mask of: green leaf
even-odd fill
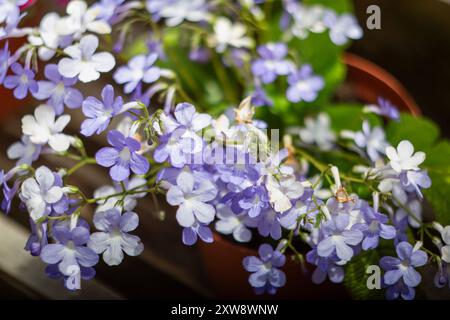
[[[386,132],[390,142],[394,145],[396,145],[402,140],[407,139],[412,143],[417,151],[423,150],[431,146],[439,136],[439,129],[436,124],[424,117],[415,117],[409,114],[402,114],[399,122],[390,122],[387,128]]]

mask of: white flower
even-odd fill
[[[416,152],[414,155],[414,148],[412,144],[408,140],[404,140],[399,143],[396,149],[390,146],[391,147],[386,148],[386,154],[390,161],[391,168],[399,173],[404,170],[419,170],[419,165],[424,161],[426,156],[424,152]]]
[[[90,82],[96,80],[100,77],[100,72],[109,72],[115,67],[115,59],[109,52],[94,53],[99,45],[99,41],[97,37],[93,35],[87,35],[80,40],[79,44],[76,44],[68,47],[63,51],[71,58],[65,58],[61,59],[58,65],[58,70],[62,76],[69,78],[78,77],[81,82]]]
[[[46,61],[50,60],[55,54],[57,48],[62,35],[57,32],[56,24],[61,20],[58,14],[53,12],[44,16],[40,23],[38,36],[33,34],[28,37],[28,41],[32,44],[39,47],[38,52],[39,57],[43,60]]]
[[[309,117],[305,119],[305,128],[298,129],[298,133],[301,139],[304,143],[311,144],[316,144],[320,148],[324,150],[328,150],[332,148],[333,143],[336,139],[334,132],[330,128],[330,117],[325,113],[320,113],[315,120]]]
[[[50,205],[59,201],[63,196],[63,188],[54,185],[55,183],[55,177],[52,171],[50,171],[46,166],[41,166],[36,171],[35,178],[28,178],[22,183],[20,198],[25,204],[29,212],[32,219],[36,220],[50,213]]]
[[[234,214],[228,206],[221,205],[217,207],[217,216],[220,220],[216,221],[215,227],[217,231],[223,234],[228,235],[232,234],[234,239],[239,242],[248,242],[251,240],[252,234],[250,230],[246,226],[245,222],[250,219],[246,214],[242,214],[238,215]]]
[[[7,151],[7,155],[9,159],[17,159],[17,165],[26,164],[31,165],[33,161],[37,160],[39,156],[41,150],[41,146],[33,143],[31,141],[29,136],[23,135],[20,141],[16,142],[9,147]]]
[[[207,13],[205,0],[177,0],[173,1],[161,0],[147,0],[147,8],[150,13],[156,14],[166,19],[166,25],[170,27],[177,26],[185,20],[196,22],[208,19],[208,13]]]
[[[441,248],[442,260],[443,260],[448,263],[450,263],[450,226],[446,226],[443,230],[441,234],[443,240],[446,245]]]
[[[341,136],[345,138],[349,138],[354,140],[355,144],[360,148],[366,149],[368,155],[371,161],[375,162],[380,158],[380,154],[384,155],[386,149],[389,145],[385,138],[385,134],[384,130],[380,127],[374,127],[372,130],[368,121],[363,121],[362,131],[355,132],[344,130],[341,132]]]
[[[301,39],[306,39],[310,32],[317,33],[321,33],[327,29],[323,22],[323,18],[326,11],[322,6],[316,6],[306,7],[294,2],[287,6],[288,12],[292,15],[293,19],[293,24],[291,28],[291,32],[297,37]]]
[[[31,142],[40,145],[47,144],[54,150],[58,152],[62,152],[67,150],[73,140],[71,136],[61,133],[71,119],[70,115],[63,115],[55,119],[55,113],[53,108],[47,105],[42,105],[35,109],[34,116],[30,115],[27,115],[22,118],[22,130],[24,134],[29,136]]]
[[[277,180],[272,176],[268,176],[266,187],[268,191],[269,195],[270,203],[272,204],[275,211],[282,213],[292,208],[292,204],[290,200],[297,199],[302,195],[304,191],[304,187],[302,183],[298,181],[296,181],[295,176],[286,176],[281,178]]]
[[[229,46],[240,48],[249,48],[253,47],[254,43],[253,39],[246,36],[246,29],[244,25],[240,23],[233,23],[225,17],[219,17],[214,25],[214,35],[211,40],[212,44],[216,47],[216,52],[224,52],[228,45]]]
[[[111,26],[105,21],[100,19],[101,12],[99,7],[88,8],[86,2],[76,0],[70,2],[67,6],[66,13],[67,11],[68,16],[61,18],[56,25],[56,31],[62,35],[73,35],[76,40],[87,31],[100,34],[107,34],[111,33]]]
[[[358,22],[354,16],[350,14],[345,14],[338,16],[335,12],[331,11],[327,11],[324,17],[324,22],[326,26],[330,29],[329,34],[331,39],[334,44],[339,45],[343,45],[348,42],[348,39],[354,39],[354,40],[362,38],[363,34],[363,29],[359,26]]]

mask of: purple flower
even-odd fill
[[[363,238],[363,234],[360,230],[354,229],[347,229],[350,222],[350,217],[346,214],[341,214],[334,216],[329,220],[323,223],[321,228],[324,238],[318,243],[317,250],[318,255],[325,258],[335,253],[340,260],[348,261],[353,257],[354,252],[351,246],[355,246],[361,242]]]
[[[10,56],[9,45],[7,41],[5,45],[5,46],[0,52],[0,84],[3,84],[3,82],[7,74],[9,68],[10,60]]]
[[[113,130],[108,133],[107,137],[109,144],[114,147],[106,147],[99,150],[96,154],[96,160],[98,164],[104,167],[110,167],[110,175],[113,180],[120,182],[128,179],[131,171],[139,175],[147,173],[149,166],[148,160],[137,152],[141,149],[141,144],[136,140],[130,137],[126,137],[117,130]]]
[[[177,210],[176,217],[179,224],[184,227],[192,227],[197,221],[204,224],[208,224],[213,221],[215,214],[215,210],[213,206],[207,202],[211,201],[217,197],[217,188],[210,180],[204,179],[196,179],[196,176],[188,172],[181,172],[177,178],[176,185],[171,186],[166,195],[168,204],[175,206],[179,206]]]
[[[239,242],[249,242],[252,237],[252,232],[246,227],[256,227],[257,219],[250,219],[246,213],[238,214],[239,215],[234,214],[228,206],[220,204],[216,207],[217,211],[217,216],[219,220],[216,221],[215,226],[217,231],[223,234],[228,235],[232,234],[234,239]]]
[[[32,143],[29,136],[23,135],[20,141],[14,143],[9,147],[7,151],[7,155],[9,159],[17,159],[16,165],[26,164],[30,165],[39,158],[41,152],[42,146]]]
[[[412,247],[412,245],[407,242],[402,242],[397,245],[396,250],[398,257],[399,258],[388,256],[381,258],[380,265],[386,272],[384,275],[384,281],[386,285],[395,285],[399,280],[403,280],[408,287],[416,287],[421,281],[421,275],[413,268],[420,267],[426,264],[428,259],[427,254],[423,251]]]
[[[266,106],[273,106],[273,101],[269,98],[264,90],[261,86],[257,86],[254,91],[252,95],[252,104],[257,107]]]
[[[48,244],[47,231],[47,223],[36,224],[32,219],[29,219],[30,224],[31,228],[31,233],[29,237],[25,246],[25,250],[30,252],[31,256],[40,256],[42,248]]]
[[[170,132],[160,137],[159,145],[154,152],[154,158],[156,162],[162,163],[168,159],[173,166],[179,168],[183,167],[189,160],[192,155],[199,154],[202,150],[204,142],[196,133],[206,127],[211,123],[211,119],[210,115],[197,113],[193,105],[186,103],[181,103],[176,106],[174,114],[177,126]]]
[[[394,105],[388,100],[383,98],[384,97],[379,97],[378,100],[378,105],[370,105],[365,108],[365,110],[366,110],[393,120],[398,121],[400,120],[400,113],[397,107]]]
[[[335,255],[325,258],[318,256],[317,251],[317,247],[306,254],[306,259],[309,263],[317,266],[312,275],[312,282],[316,284],[320,284],[324,282],[328,277],[331,282],[336,283],[341,283],[344,279],[344,271],[343,267],[336,264],[339,260]]]
[[[245,257],[243,260],[243,265],[245,270],[252,273],[249,277],[249,282],[257,294],[262,294],[267,291],[270,294],[275,294],[278,288],[280,288],[284,286],[286,282],[286,277],[284,272],[279,269],[285,265],[286,258],[280,251],[276,250],[274,251],[270,245],[266,244],[262,244],[258,251],[259,257],[251,256]]]
[[[265,45],[259,46],[257,50],[259,55],[261,58],[255,60],[252,64],[251,68],[253,73],[256,77],[260,78],[262,82],[266,84],[271,83],[279,76],[288,75],[293,69],[294,67],[291,61],[285,59],[288,52],[287,46],[283,43],[270,43]]]
[[[144,247],[139,237],[129,234],[128,232],[135,230],[140,222],[137,214],[133,212],[127,212],[122,215],[119,209],[113,208],[107,211],[95,213],[93,221],[96,229],[102,231],[91,234],[88,244],[89,249],[90,248],[98,254],[103,254],[103,260],[110,266],[119,265],[122,261],[124,256],[123,252],[130,256],[136,256],[142,253]]]
[[[399,298],[400,297],[405,300],[413,300],[415,296],[415,289],[406,285],[403,280],[404,279],[401,279],[393,285],[388,287],[385,294],[387,300],[395,300]],[[386,285],[385,283],[384,286]]]
[[[4,197],[1,203],[1,209],[5,214],[9,214],[11,207],[12,202],[20,186],[20,181],[18,180],[16,181],[15,181],[12,187],[9,187],[7,183],[5,181],[4,186],[3,193]]]
[[[57,243],[47,245],[43,248],[40,256],[43,261],[48,264],[58,264],[58,269],[63,275],[70,276],[72,268],[81,266],[86,267],[91,267],[97,264],[99,259],[98,255],[91,249],[85,246],[89,239],[89,230],[82,226],[77,226],[71,230],[66,224],[59,224],[53,227],[53,236],[57,242]]]
[[[268,208],[260,213],[258,222],[257,226],[259,234],[264,237],[268,237],[270,235],[273,239],[277,240],[281,238],[282,233],[280,221],[282,215],[271,208]]]
[[[212,243],[213,241],[213,237],[211,229],[208,226],[198,222],[195,222],[193,226],[183,228],[182,236],[182,240],[184,244],[189,246],[193,245],[197,242],[198,236],[203,241],[207,243]]]
[[[393,226],[387,225],[388,217],[382,214],[377,212],[371,207],[366,203],[361,210],[362,211],[365,223],[355,225],[354,227],[364,233],[364,239],[362,243],[362,249],[364,250],[375,249],[378,245],[380,237],[384,239],[391,239],[395,238],[396,234],[396,230]]]
[[[189,54],[189,58],[192,62],[193,61],[200,63],[207,63],[210,59],[210,54],[211,56],[209,49],[205,47],[192,48]]]
[[[123,103],[123,99],[119,96],[115,98],[114,95],[114,88],[110,85],[106,85],[102,91],[102,101],[100,101],[94,97],[88,97],[82,104],[82,110],[84,114],[88,119],[84,120],[81,126],[81,133],[86,136],[90,136],[95,133],[99,134],[105,130],[108,126],[112,117],[120,113]]]
[[[249,217],[252,218],[259,216],[262,210],[267,208],[269,204],[269,198],[267,192],[264,187],[260,186],[253,186],[248,188],[247,188],[242,192],[243,198],[239,200],[239,206],[247,212]]]
[[[138,85],[142,82],[147,83],[151,83],[156,81],[160,78],[161,72],[160,68],[155,66],[154,65],[158,57],[157,53],[153,53],[149,55],[141,55],[133,57],[128,63],[128,65],[126,66],[119,67],[115,73],[113,79],[119,84],[125,84],[124,88],[124,92],[128,94],[134,91]]]
[[[66,78],[60,75],[57,65],[53,64],[50,64],[45,67],[45,76],[50,81],[38,81],[38,90],[34,95],[35,98],[39,100],[48,100],[48,104],[54,108],[56,114],[59,115],[63,113],[64,109],[64,105],[72,109],[81,107],[83,97],[80,91],[71,87],[76,84],[78,78]]]
[[[19,63],[15,63],[11,65],[11,69],[15,75],[10,75],[5,78],[4,82],[4,86],[9,89],[14,89],[14,95],[17,99],[22,100],[27,96],[27,92],[30,91],[30,93],[34,94],[38,92],[38,85],[34,78],[35,78],[35,74],[32,70],[23,68]]]
[[[68,281],[71,281],[69,276],[64,275],[60,272],[57,264],[50,264],[45,268],[45,272],[47,276],[51,279],[63,279],[65,288],[69,290],[74,291],[77,289],[69,284]],[[90,280],[94,278],[96,273],[94,268],[90,267],[88,267],[80,266],[80,278],[84,280]]]
[[[324,88],[324,81],[322,77],[313,74],[312,66],[308,65],[305,65],[298,70],[298,71],[291,74],[288,77],[289,88],[288,88],[286,93],[288,101],[295,103],[303,101],[310,102],[314,101],[318,97],[318,92]]]
[[[354,39],[354,40],[362,38],[363,32],[356,19],[353,15],[349,14],[345,14],[338,16],[334,11],[328,10],[325,14],[323,19],[325,26],[329,28],[329,34],[331,39],[334,44],[339,45],[343,45],[347,43],[348,39]]]
[[[447,263],[443,261],[441,261],[438,265],[438,270],[434,278],[434,283],[437,288],[442,288],[446,286],[450,289],[450,280],[449,282],[450,276],[450,264]]]
[[[400,179],[402,186],[404,186],[407,191],[415,191],[418,197],[422,199],[423,197],[421,190],[423,188],[427,188],[431,187],[431,180],[428,175],[426,171],[413,171],[403,171],[400,175]]]

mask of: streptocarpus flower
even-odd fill
[[[372,130],[368,121],[363,121],[362,131],[354,132],[345,130],[341,132],[342,137],[353,139],[356,145],[360,148],[365,149],[370,160],[374,162],[381,158],[382,155],[384,155],[387,147],[390,146],[386,139],[384,130],[380,127],[374,127]]]
[[[159,18],[160,17],[165,18],[165,22],[167,26],[172,27],[177,26],[185,20],[195,22],[199,22],[208,18],[207,5],[205,0],[146,0],[146,9],[155,17]]]
[[[442,260],[450,264],[450,226],[446,226],[442,231],[441,235],[445,245],[441,248]]]
[[[350,217],[346,214],[341,214],[334,216],[329,220],[323,223],[321,227],[324,237],[317,245],[317,252],[320,257],[328,257],[335,253],[340,260],[349,261],[352,257],[354,253],[351,246],[355,246],[361,242],[363,238],[363,233],[356,229],[347,229],[350,222]]]
[[[397,245],[396,250],[398,258],[388,256],[381,258],[380,263],[381,267],[387,272],[384,275],[384,281],[386,285],[393,285],[402,279],[406,285],[410,287],[416,287],[421,281],[421,275],[414,269],[425,265],[428,259],[427,254],[423,251],[417,248],[413,248],[412,245],[407,242],[402,242]]]
[[[249,277],[249,282],[257,294],[262,294],[266,292],[270,294],[275,294],[278,288],[280,288],[284,286],[286,282],[286,277],[284,272],[279,269],[284,266],[286,259],[284,255],[280,251],[276,250],[274,251],[270,245],[266,244],[262,244],[258,251],[259,257],[251,256],[244,258],[243,263],[245,270],[252,273]]]
[[[408,170],[410,171],[403,171],[400,175],[400,180],[403,187],[408,191],[415,191],[419,198],[423,198],[421,190],[422,188],[426,189],[431,186],[431,180],[426,171],[414,171]]]
[[[179,206],[177,210],[176,217],[179,224],[184,227],[191,227],[198,221],[204,224],[208,224],[213,221],[215,214],[215,208],[210,204],[208,202],[213,200],[217,195],[217,188],[211,181],[204,179],[199,179],[196,181],[195,177],[192,173],[186,172],[181,172],[176,180],[177,184],[171,186],[166,195],[168,203],[174,206]]]
[[[139,219],[137,214],[133,212],[127,212],[121,215],[121,211],[116,208],[113,208],[107,211],[95,213],[93,221],[96,228],[99,232],[92,233],[87,245],[98,254],[103,254],[103,260],[110,266],[119,265],[122,261],[124,256],[123,252],[130,256],[136,256],[143,252],[144,247],[139,237],[130,234],[128,233],[136,229],[139,223]]]
[[[7,74],[10,64],[10,56],[9,45],[7,41],[4,47],[0,52],[0,84],[3,84],[5,78]]]
[[[139,55],[134,57],[129,61],[127,66],[122,66],[118,68],[114,75],[114,80],[119,84],[125,84],[124,88],[124,92],[128,94],[134,91],[138,86],[142,82],[147,83],[152,83],[156,81],[160,78],[161,72],[160,68],[154,65],[159,55],[155,53],[152,53],[148,55]]]
[[[305,118],[305,127],[297,129],[292,128],[292,131],[298,132],[300,138],[302,142],[309,144],[315,144],[322,149],[327,150],[331,149],[333,145],[336,140],[336,135],[331,129],[331,120],[329,116],[325,113],[320,113],[315,119],[310,117]]]
[[[252,71],[255,76],[261,79],[262,82],[267,84],[273,82],[279,76],[287,75],[294,69],[293,63],[285,59],[288,51],[287,46],[283,43],[270,43],[265,45],[259,46],[257,50],[260,58],[256,59],[252,64]]]
[[[197,220],[192,226],[183,228],[182,237],[182,242],[186,245],[190,246],[195,244],[197,242],[198,238],[199,237],[203,242],[208,243],[212,243],[214,239],[213,240],[213,235],[211,230],[207,225],[200,223]]]
[[[44,166],[41,166],[36,170],[35,177],[26,179],[21,186],[20,198],[25,204],[29,213],[31,218],[35,220],[47,215],[51,212],[51,205],[56,204],[63,196],[63,189],[59,186],[55,185],[56,181],[54,173]]]
[[[45,67],[45,75],[48,81],[38,81],[38,90],[34,95],[35,98],[39,100],[47,100],[48,98],[47,104],[51,106],[55,109],[55,113],[58,115],[62,114],[64,110],[64,105],[72,109],[80,107],[83,100],[83,96],[79,90],[72,88],[73,85],[77,82],[77,78],[67,78],[63,77],[59,74],[57,65],[53,64],[50,64]]]
[[[86,83],[96,80],[100,77],[100,72],[109,72],[115,67],[115,58],[108,52],[95,53],[96,49],[98,48],[99,42],[98,38],[92,34],[82,37],[79,43],[68,47],[63,51],[70,57],[66,57],[60,60],[58,66],[58,70],[62,76],[69,78],[78,77],[79,80]]]
[[[254,43],[253,39],[246,36],[246,29],[244,25],[238,22],[233,23],[228,19],[224,17],[218,17],[214,25],[214,35],[211,39],[212,44],[216,47],[216,51],[220,53],[224,52],[228,46],[239,48],[249,48],[253,47]]]
[[[378,105],[369,105],[364,108],[364,111],[368,112],[372,112],[374,113],[396,121],[400,121],[400,113],[397,107],[393,105],[390,101],[379,96],[378,101]]]
[[[14,96],[20,100],[24,99],[27,95],[28,91],[31,93],[36,93],[38,90],[38,85],[34,78],[35,78],[35,73],[31,70],[27,68],[23,68],[19,63],[14,63],[11,65],[11,69],[14,73],[14,75],[10,75],[6,77],[3,84],[6,88],[10,89],[14,89]]]
[[[313,102],[317,98],[318,94],[324,87],[324,82],[323,78],[314,74],[311,65],[304,65],[297,71],[289,75],[288,78],[289,87],[286,93],[287,98],[290,102],[295,103],[303,101],[308,102]]]
[[[399,143],[396,149],[390,146],[391,147],[386,148],[386,154],[390,161],[391,168],[399,173],[404,170],[419,170],[419,165],[424,161],[426,156],[424,152],[418,152],[414,153],[414,146],[408,140],[404,140]]]
[[[307,262],[317,266],[312,275],[312,282],[316,284],[320,284],[324,282],[328,278],[331,282],[336,283],[341,283],[344,279],[344,270],[342,266],[335,263],[340,261],[335,255],[326,258],[318,256],[317,251],[317,247],[307,253],[306,258]]]
[[[64,275],[68,276],[72,275],[72,267],[91,267],[97,264],[99,259],[98,255],[93,250],[86,246],[89,239],[89,230],[82,226],[78,226],[72,229],[70,229],[67,225],[61,224],[53,227],[53,236],[57,242],[57,243],[47,245],[43,248],[40,256],[43,261],[48,264],[58,264],[58,270]]]
[[[384,239],[391,239],[395,238],[396,234],[396,230],[393,226],[387,225],[388,217],[375,211],[374,209],[367,204],[365,204],[362,209],[363,216],[366,223],[361,224],[357,224],[353,227],[362,231],[364,235],[364,239],[362,243],[362,249],[364,250],[375,249],[378,245],[380,237]]]
[[[123,105],[123,99],[119,96],[115,98],[114,93],[114,88],[110,85],[106,85],[102,91],[102,101],[100,101],[94,97],[88,97],[82,104],[82,109],[83,113],[87,118],[81,125],[81,135],[90,136],[95,133],[99,134],[107,128],[111,120],[111,118],[119,114]]]
[[[24,134],[29,136],[32,143],[43,145],[47,143],[54,150],[58,152],[62,152],[67,150],[74,138],[62,133],[62,132],[70,120],[71,116],[66,114],[55,119],[55,112],[53,108],[47,105],[42,105],[35,109],[34,116],[27,115],[22,118],[22,130]]]
[[[31,165],[34,161],[38,159],[41,151],[41,146],[33,143],[31,141],[29,136],[23,135],[20,141],[14,143],[9,147],[7,151],[7,155],[9,159],[17,159],[16,165],[26,164]]]
[[[149,166],[148,160],[143,156],[137,153],[140,149],[141,145],[138,141],[133,138],[124,136],[123,134],[116,130],[111,130],[107,135],[108,143],[113,147],[106,147],[101,149],[97,152],[95,157],[98,164],[104,167],[110,167],[110,175],[113,180],[120,182],[128,179],[131,171],[139,175],[147,173]]]
[[[216,230],[221,233],[227,235],[232,234],[234,239],[239,242],[249,242],[252,237],[251,231],[246,226],[254,226],[254,224],[246,213],[242,213],[237,215],[232,212],[228,206],[221,205],[217,207],[217,216],[219,220],[216,221],[215,226]]]
[[[348,39],[356,40],[362,38],[363,32],[356,19],[353,15],[345,14],[338,16],[335,12],[331,11],[327,11],[324,16],[324,22],[325,26],[329,28],[329,34],[331,39],[334,44],[339,45],[343,45],[347,43]]]

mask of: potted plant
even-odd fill
[[[258,294],[298,291],[297,297],[326,296],[332,289],[341,294],[343,286],[330,286],[329,282],[342,283],[354,298],[368,298],[386,294],[387,299],[413,299],[422,279],[418,270],[427,263],[437,267],[436,286],[448,284],[450,232],[447,204],[449,143],[439,138],[439,129],[429,120],[418,117],[418,109],[396,83],[384,75],[376,82],[378,69],[369,73],[349,55],[342,60],[348,41],[361,38],[364,32],[352,15],[350,1],[206,1],[202,0],[98,1],[89,6],[84,1],[72,0],[66,6],[67,15],[46,14],[37,28],[21,28],[19,2],[0,7],[0,17],[9,15],[17,19],[5,20],[5,37],[25,35],[28,42],[14,53],[4,48],[3,55],[15,57],[3,64],[4,86],[13,90],[16,97],[32,96],[42,103],[22,120],[22,139],[7,150],[9,158],[17,159],[17,165],[1,173],[4,194],[2,209],[8,213],[15,198],[30,217],[31,233],[26,249],[46,263],[48,276],[61,279],[69,290],[80,289],[80,279],[91,280],[101,256],[110,267],[122,263],[125,255],[139,256],[144,246],[133,232],[139,225],[139,215],[133,211],[139,199],[156,193],[165,195],[181,228],[181,241],[187,245],[206,242],[207,259],[220,259],[231,272],[246,270],[247,276],[238,277]],[[72,184],[73,176],[86,165],[97,165],[111,176],[111,185],[98,188],[92,195]],[[61,169],[34,165],[43,152],[68,159],[67,166]],[[67,134],[64,129],[71,119],[66,110],[80,108],[84,118],[77,136]],[[286,284],[294,273],[315,283],[328,283],[305,292],[298,283]],[[79,90],[83,84],[101,80],[107,82],[87,97]],[[90,151],[87,142],[98,134],[105,138],[105,147]],[[96,207],[92,222],[82,218],[86,207]],[[432,205],[434,216],[422,214],[424,198]],[[350,96],[344,92],[347,66],[349,71]],[[236,256],[230,239],[243,245]],[[390,89],[376,94],[377,82]],[[405,109],[400,113],[391,101]],[[369,280],[368,269],[376,274]]]

